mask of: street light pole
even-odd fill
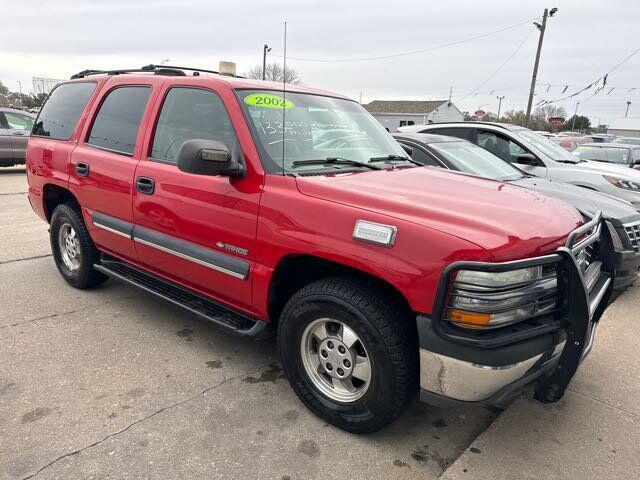
[[[267,52],[271,52],[271,48],[266,44],[264,44],[263,51],[263,63],[262,80],[266,80],[266,60]]]
[[[628,115],[629,110],[631,103],[631,101],[627,101],[626,104],[627,105],[626,108],[625,117],[629,116]]]
[[[500,119],[501,105],[502,101],[505,97],[504,94],[503,96],[499,96],[495,97],[499,100],[499,103],[497,115],[497,120],[499,123]]]
[[[576,104],[573,119],[572,126],[571,130],[574,131],[576,119],[577,117],[577,113],[578,107],[580,103],[579,100]]]
[[[541,52],[545,32],[546,28],[547,18],[554,16],[558,9],[554,7],[551,10],[545,9],[543,14],[542,23],[533,22],[540,32],[538,45],[534,65],[527,108],[526,114],[525,123],[528,126],[530,119],[533,99],[535,92],[535,87]]]
[[[23,107],[22,91],[21,82],[22,81],[17,81],[19,88],[19,94],[20,106]]]

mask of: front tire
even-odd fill
[[[108,277],[97,271],[92,266],[99,261],[99,253],[92,241],[78,207],[70,204],[61,204],[56,207],[52,214],[50,228],[50,242],[53,255],[56,266],[63,277],[68,283],[76,288],[83,289],[94,287],[104,282]]]
[[[344,430],[355,433],[366,433],[380,430],[395,420],[415,397],[418,381],[417,343],[414,325],[403,307],[379,287],[354,279],[342,278],[329,278],[312,283],[294,294],[284,308],[278,327],[278,342],[282,364],[293,389],[306,406],[324,420]]]

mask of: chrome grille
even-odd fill
[[[633,247],[636,252],[640,252],[640,223],[636,223],[634,224],[630,224],[624,225],[625,230],[628,237]]]

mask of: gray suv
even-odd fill
[[[0,107],[0,167],[8,167],[20,164],[25,164],[25,156],[27,144],[35,118],[33,114],[16,109]]]

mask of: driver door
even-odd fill
[[[500,158],[511,163],[518,168],[529,174],[545,178],[547,175],[547,170],[543,163],[538,159],[536,165],[523,164],[518,162],[519,155],[528,154],[535,155],[517,143],[506,136],[490,130],[478,130],[475,143],[489,151]]]

